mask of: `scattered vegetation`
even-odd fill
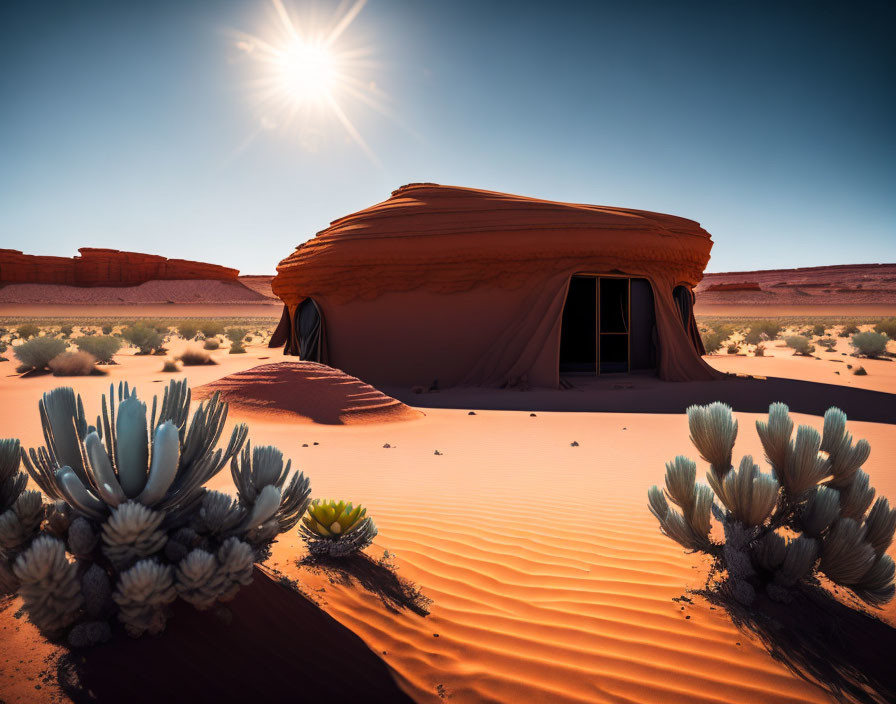
[[[794,354],[806,356],[810,355],[815,349],[807,337],[800,335],[795,335],[791,336],[788,336],[785,341],[788,347],[792,348],[794,350]]]
[[[199,325],[195,322],[197,321],[185,320],[178,323],[177,328],[179,335],[186,340],[190,340],[194,339],[199,331]]]
[[[46,369],[51,360],[65,352],[67,347],[66,342],[60,339],[51,337],[33,337],[23,343],[13,347],[13,351],[20,364],[18,371],[23,372]]]
[[[881,333],[870,331],[857,333],[853,336],[850,343],[858,355],[870,358],[876,358],[882,356],[886,351],[887,344],[889,340],[887,335]]]
[[[205,350],[216,350],[220,348],[220,342],[215,338],[209,338],[205,340],[205,341],[203,346]]]
[[[162,334],[152,326],[144,323],[135,323],[124,328],[121,333],[122,337],[132,345],[138,348],[138,353],[142,355],[147,355],[161,352],[164,340]]]
[[[310,504],[300,526],[300,534],[307,544],[312,555],[328,555],[332,557],[342,557],[359,551],[369,546],[377,534],[377,529],[371,518],[366,516],[366,509],[359,505],[354,507],[350,502],[314,499]]]
[[[817,337],[821,337],[826,334],[827,326],[823,323],[816,323],[812,328],[811,332],[812,336]]]
[[[229,354],[241,354],[246,352],[245,348],[242,342],[233,342],[229,350]]]
[[[189,348],[182,353],[179,359],[186,366],[198,366],[202,365],[215,364],[214,360],[212,360],[210,356],[206,351],[196,348]]]
[[[886,335],[889,339],[896,339],[896,318],[890,318],[879,321],[874,327],[874,331],[880,334]]]
[[[896,512],[882,496],[873,503],[875,491],[862,467],[871,452],[866,440],[855,442],[846,429],[846,415],[836,407],[826,411],[822,435],[811,426],[800,426],[793,437],[794,424],[784,403],[771,404],[767,421],[757,421],[756,427],[772,472],[764,474],[748,454],[734,470],[732,458],[738,427],[728,406],[718,402],[707,406],[692,406],[687,410],[691,441],[708,464],[707,485],[696,483],[696,463],[683,455],[666,464],[665,492],[654,486],[648,492],[650,510],[658,520],[663,533],[691,551],[703,552],[713,558],[717,575],[724,575],[723,587],[742,604],[752,604],[759,590],[764,590],[771,599],[788,602],[801,587],[817,582],[818,573],[853,592],[856,597],[876,607],[893,598],[895,563],[886,553],[896,531]],[[712,537],[712,518],[721,524],[724,539],[720,542]]]
[[[233,598],[240,588],[252,581],[255,562],[266,559],[276,535],[293,529],[309,504],[310,484],[302,473],[290,473],[290,465],[275,447],[249,448],[246,425],[236,425],[225,447],[216,448],[227,419],[227,406],[216,397],[200,405],[190,420],[190,394],[185,382],[171,382],[148,418],[147,407],[125,383],[103,400],[100,428],[88,426],[81,400],[69,387],[46,393],[40,404],[47,447],[21,454],[29,475],[51,501],[42,506],[40,491],[22,492],[26,482],[17,470],[18,443],[0,464],[0,474],[14,478],[0,482],[0,541],[0,577],[9,592],[17,590],[29,619],[46,637],[66,637],[72,646],[85,646],[111,638],[110,618],[116,618],[132,637],[164,631],[172,602],[179,598],[202,610]],[[238,498],[202,486],[229,463]]]
[[[101,330],[103,335],[111,335],[113,331],[113,326],[110,324],[105,324],[101,326]]]
[[[824,337],[817,340],[816,344],[824,348],[829,352],[834,352],[837,342],[835,338],[828,337]]]
[[[707,354],[713,354],[719,350],[724,342],[730,337],[730,332],[726,331],[719,331],[714,330],[700,334]]]
[[[760,357],[766,356],[765,355],[765,346],[761,344],[760,344],[758,345],[757,345],[754,352],[755,356]]]
[[[167,373],[171,373],[180,371],[175,360],[166,360],[163,365],[161,371]]]
[[[225,328],[224,323],[218,320],[205,320],[198,322],[198,326],[203,335],[207,337],[212,337],[223,334]]]
[[[728,354],[736,354],[740,352],[740,346],[735,342],[733,342],[728,345],[727,350]]]
[[[109,364],[113,362],[113,355],[121,349],[122,342],[121,338],[107,335],[84,337],[77,338],[73,341],[79,350],[90,354],[94,356],[99,364]]]
[[[38,336],[40,332],[40,327],[32,323],[26,323],[18,326],[16,329],[16,335],[21,339],[26,340],[32,337]]]
[[[87,376],[96,373],[101,373],[96,367],[97,359],[90,353],[83,351],[73,351],[69,350],[62,353],[51,360],[48,364],[49,369],[53,372],[54,376]]]
[[[839,334],[839,337],[849,337],[859,332],[859,327],[854,323],[848,323],[844,325]]]

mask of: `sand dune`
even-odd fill
[[[426,416],[412,423],[343,425],[298,424],[284,416],[250,419],[252,442],[277,444],[312,480],[314,494],[365,503],[380,529],[371,552],[376,559],[387,549],[399,575],[413,581],[432,602],[429,616],[388,608],[376,593],[297,564],[306,553],[296,534],[281,537],[269,566],[298,581],[303,591],[382,659],[403,691],[418,702],[561,702],[829,702],[828,694],[795,676],[754,638],[736,629],[727,613],[696,598],[693,603],[675,600],[705,583],[707,564],[661,536],[646,507],[646,488],[662,481],[664,462],[680,453],[697,457],[688,440],[687,418],[679,411],[581,413],[569,411],[488,410],[486,397],[469,392],[466,399],[451,399],[455,408],[425,408]],[[9,646],[0,657],[0,697],[9,703],[67,699],[54,681],[60,651],[38,639],[29,623],[13,618],[16,603],[0,613],[0,638]],[[107,378],[76,379],[0,377],[5,404],[3,434],[19,436],[27,446],[41,441],[35,407],[40,391],[74,380],[92,409],[101,390],[119,377],[134,380],[144,395],[169,376],[158,374],[159,358],[124,357]],[[709,362],[732,372],[764,363],[777,374],[827,381],[815,388],[893,394],[896,388],[881,360],[855,390],[845,385],[859,378],[832,375],[837,363],[789,356],[775,351],[771,358],[709,357]],[[896,499],[896,477],[891,460],[896,452],[896,424],[876,420],[851,421],[850,431],[872,443],[872,455],[865,467],[879,493]],[[187,369],[194,386],[248,369],[273,352],[252,347],[248,356],[213,353],[220,366]],[[763,455],[752,424],[761,414],[749,408],[750,398],[733,399],[741,430],[735,454]],[[537,392],[495,392],[503,399],[536,399]],[[795,420],[820,426],[820,417],[795,412]],[[416,396],[432,407],[448,393]],[[896,605],[881,612],[890,624],[896,623]],[[685,398],[691,385],[667,384]],[[576,390],[552,393],[564,398],[583,397]],[[230,479],[221,474],[212,485],[226,488]],[[296,640],[314,636],[297,627]],[[623,395],[638,389],[606,390]]]

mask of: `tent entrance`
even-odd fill
[[[562,317],[560,355],[560,374],[598,375],[619,373],[656,368],[656,334],[653,292],[647,279],[616,276],[576,275],[571,278]]]
[[[315,302],[310,298],[306,298],[298,307],[295,314],[294,327],[298,344],[298,352],[301,360],[321,362],[321,339],[322,327],[320,310]]]

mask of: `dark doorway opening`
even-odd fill
[[[560,373],[575,373],[594,374],[596,370],[597,349],[596,344],[596,281],[595,277],[573,276],[570,282],[562,318],[560,354]]]
[[[295,328],[299,349],[299,355],[302,360],[320,362],[321,342],[321,314],[316,304],[311,298],[306,298],[298,307],[295,316]]]
[[[571,278],[562,318],[560,354],[560,373],[565,374],[608,374],[657,369],[657,341],[653,293],[649,282],[645,279],[616,276],[576,275]]]

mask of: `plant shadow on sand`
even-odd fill
[[[257,568],[252,585],[243,588],[227,607],[201,612],[182,602],[176,602],[165,632],[159,636],[130,639],[121,630],[109,644],[68,652],[59,659],[57,670],[60,687],[73,702],[142,702],[185,701],[202,702],[283,701],[304,702],[328,700],[337,690],[341,698],[400,703],[413,701],[395,684],[389,669],[360,638],[317,607],[312,601]]]
[[[362,552],[337,558],[309,555],[297,561],[297,565],[325,575],[332,583],[344,586],[351,586],[356,583],[379,598],[387,609],[395,613],[406,610],[423,617],[427,616],[432,600],[422,594],[415,584],[399,576],[390,561],[390,556],[387,551],[380,560],[375,560]]]
[[[893,654],[896,650],[896,629],[869,613],[839,601],[834,595],[818,586],[806,588],[795,594],[793,602],[786,604],[771,600],[761,593],[751,607],[741,605],[722,587],[693,592],[717,607],[724,608],[738,628],[757,637],[772,657],[804,680],[821,687],[839,702],[867,702],[878,704],[896,701],[896,670],[893,666]]]

